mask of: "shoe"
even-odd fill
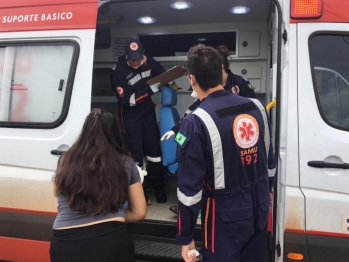
[[[177,205],[173,205],[175,206],[172,206],[168,209],[171,211],[176,214],[177,214]]]
[[[159,203],[163,203],[167,202],[167,199],[165,191],[163,187],[158,187],[154,189],[156,190],[155,191],[157,202]]]

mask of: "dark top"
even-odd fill
[[[246,79],[238,75],[236,75],[228,69],[227,71],[228,75],[227,82],[226,80],[226,84],[224,87],[225,90],[230,91],[232,87],[236,85],[239,86],[240,91],[238,95],[241,96],[251,98],[256,98],[255,91],[254,93],[254,88],[250,82]]]
[[[165,71],[160,64],[149,55],[145,55],[146,60],[137,70],[128,65],[125,54],[118,58],[118,62],[116,67],[112,68],[111,73],[112,91],[117,95],[119,106],[122,107],[123,122],[126,127],[138,122],[142,117],[150,111],[154,113],[155,105],[150,97],[154,94],[147,83],[147,81]]]
[[[217,210],[223,207],[227,209],[241,208],[243,201],[253,199],[251,187],[247,187],[247,195],[242,196],[239,188],[257,183],[260,196],[264,199],[269,199],[269,170],[276,167],[276,158],[273,153],[272,143],[267,144],[264,135],[267,131],[270,139],[270,128],[265,126],[261,110],[249,99],[231,94],[224,90],[220,90],[212,93],[203,99],[198,109],[184,119],[175,140],[177,144],[178,174],[177,178],[178,212],[178,226],[177,243],[183,245],[189,244],[193,238],[193,234],[197,220],[197,214],[201,206],[202,197],[208,197],[206,187],[213,192],[212,197],[215,201]],[[219,215],[223,215],[217,211],[217,223],[224,223]],[[221,203],[231,204],[226,205]]]

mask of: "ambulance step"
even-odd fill
[[[181,246],[174,244],[156,242],[150,241],[138,240],[134,240],[134,243],[136,255],[137,259],[143,259],[146,261],[154,261],[158,262],[167,261],[183,261],[182,257],[181,256]]]
[[[133,237],[136,255],[137,260],[151,262],[169,262],[184,261],[181,257],[181,247],[176,244],[176,239],[177,225],[175,222],[171,222],[148,220],[143,220],[138,222],[128,224],[128,228]],[[198,250],[202,243],[201,236],[201,229],[198,225],[194,231],[194,239]]]

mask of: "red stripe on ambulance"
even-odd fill
[[[47,1],[43,4],[35,6],[29,9],[27,1],[17,0],[13,1],[9,1],[11,6],[4,4],[0,4],[0,32],[30,31],[45,30],[57,30],[90,29],[95,29],[98,10],[98,1],[96,0],[82,1],[64,0]]]

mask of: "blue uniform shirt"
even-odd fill
[[[228,73],[228,77],[226,83],[224,87],[225,90],[229,91],[232,87],[236,85],[239,86],[240,91],[238,95],[240,96],[252,98],[256,98],[255,91],[254,93],[254,88],[250,82],[246,79],[238,75],[232,74],[234,73],[230,71],[232,70],[228,70],[227,73]]]
[[[175,139],[177,143],[178,175],[178,187],[177,191],[178,201],[178,222],[177,243],[183,245],[189,244],[193,239],[193,234],[197,220],[198,211],[201,207],[203,195],[212,193],[212,198],[217,198],[217,206],[209,210],[221,209],[225,202],[218,199],[231,196],[229,204],[230,208],[238,207],[244,204],[252,206],[250,202],[251,196],[246,196],[246,203],[239,201],[234,202],[234,195],[241,193],[241,188],[255,183],[259,185],[261,197],[269,199],[269,187],[272,182],[276,165],[276,159],[273,153],[273,148],[270,142],[270,133],[269,126],[264,124],[267,118],[263,118],[261,111],[256,104],[258,102],[235,95],[223,90],[211,94],[201,102],[200,106],[192,114],[188,114],[183,120]],[[269,145],[265,142],[265,138],[269,139]]]

